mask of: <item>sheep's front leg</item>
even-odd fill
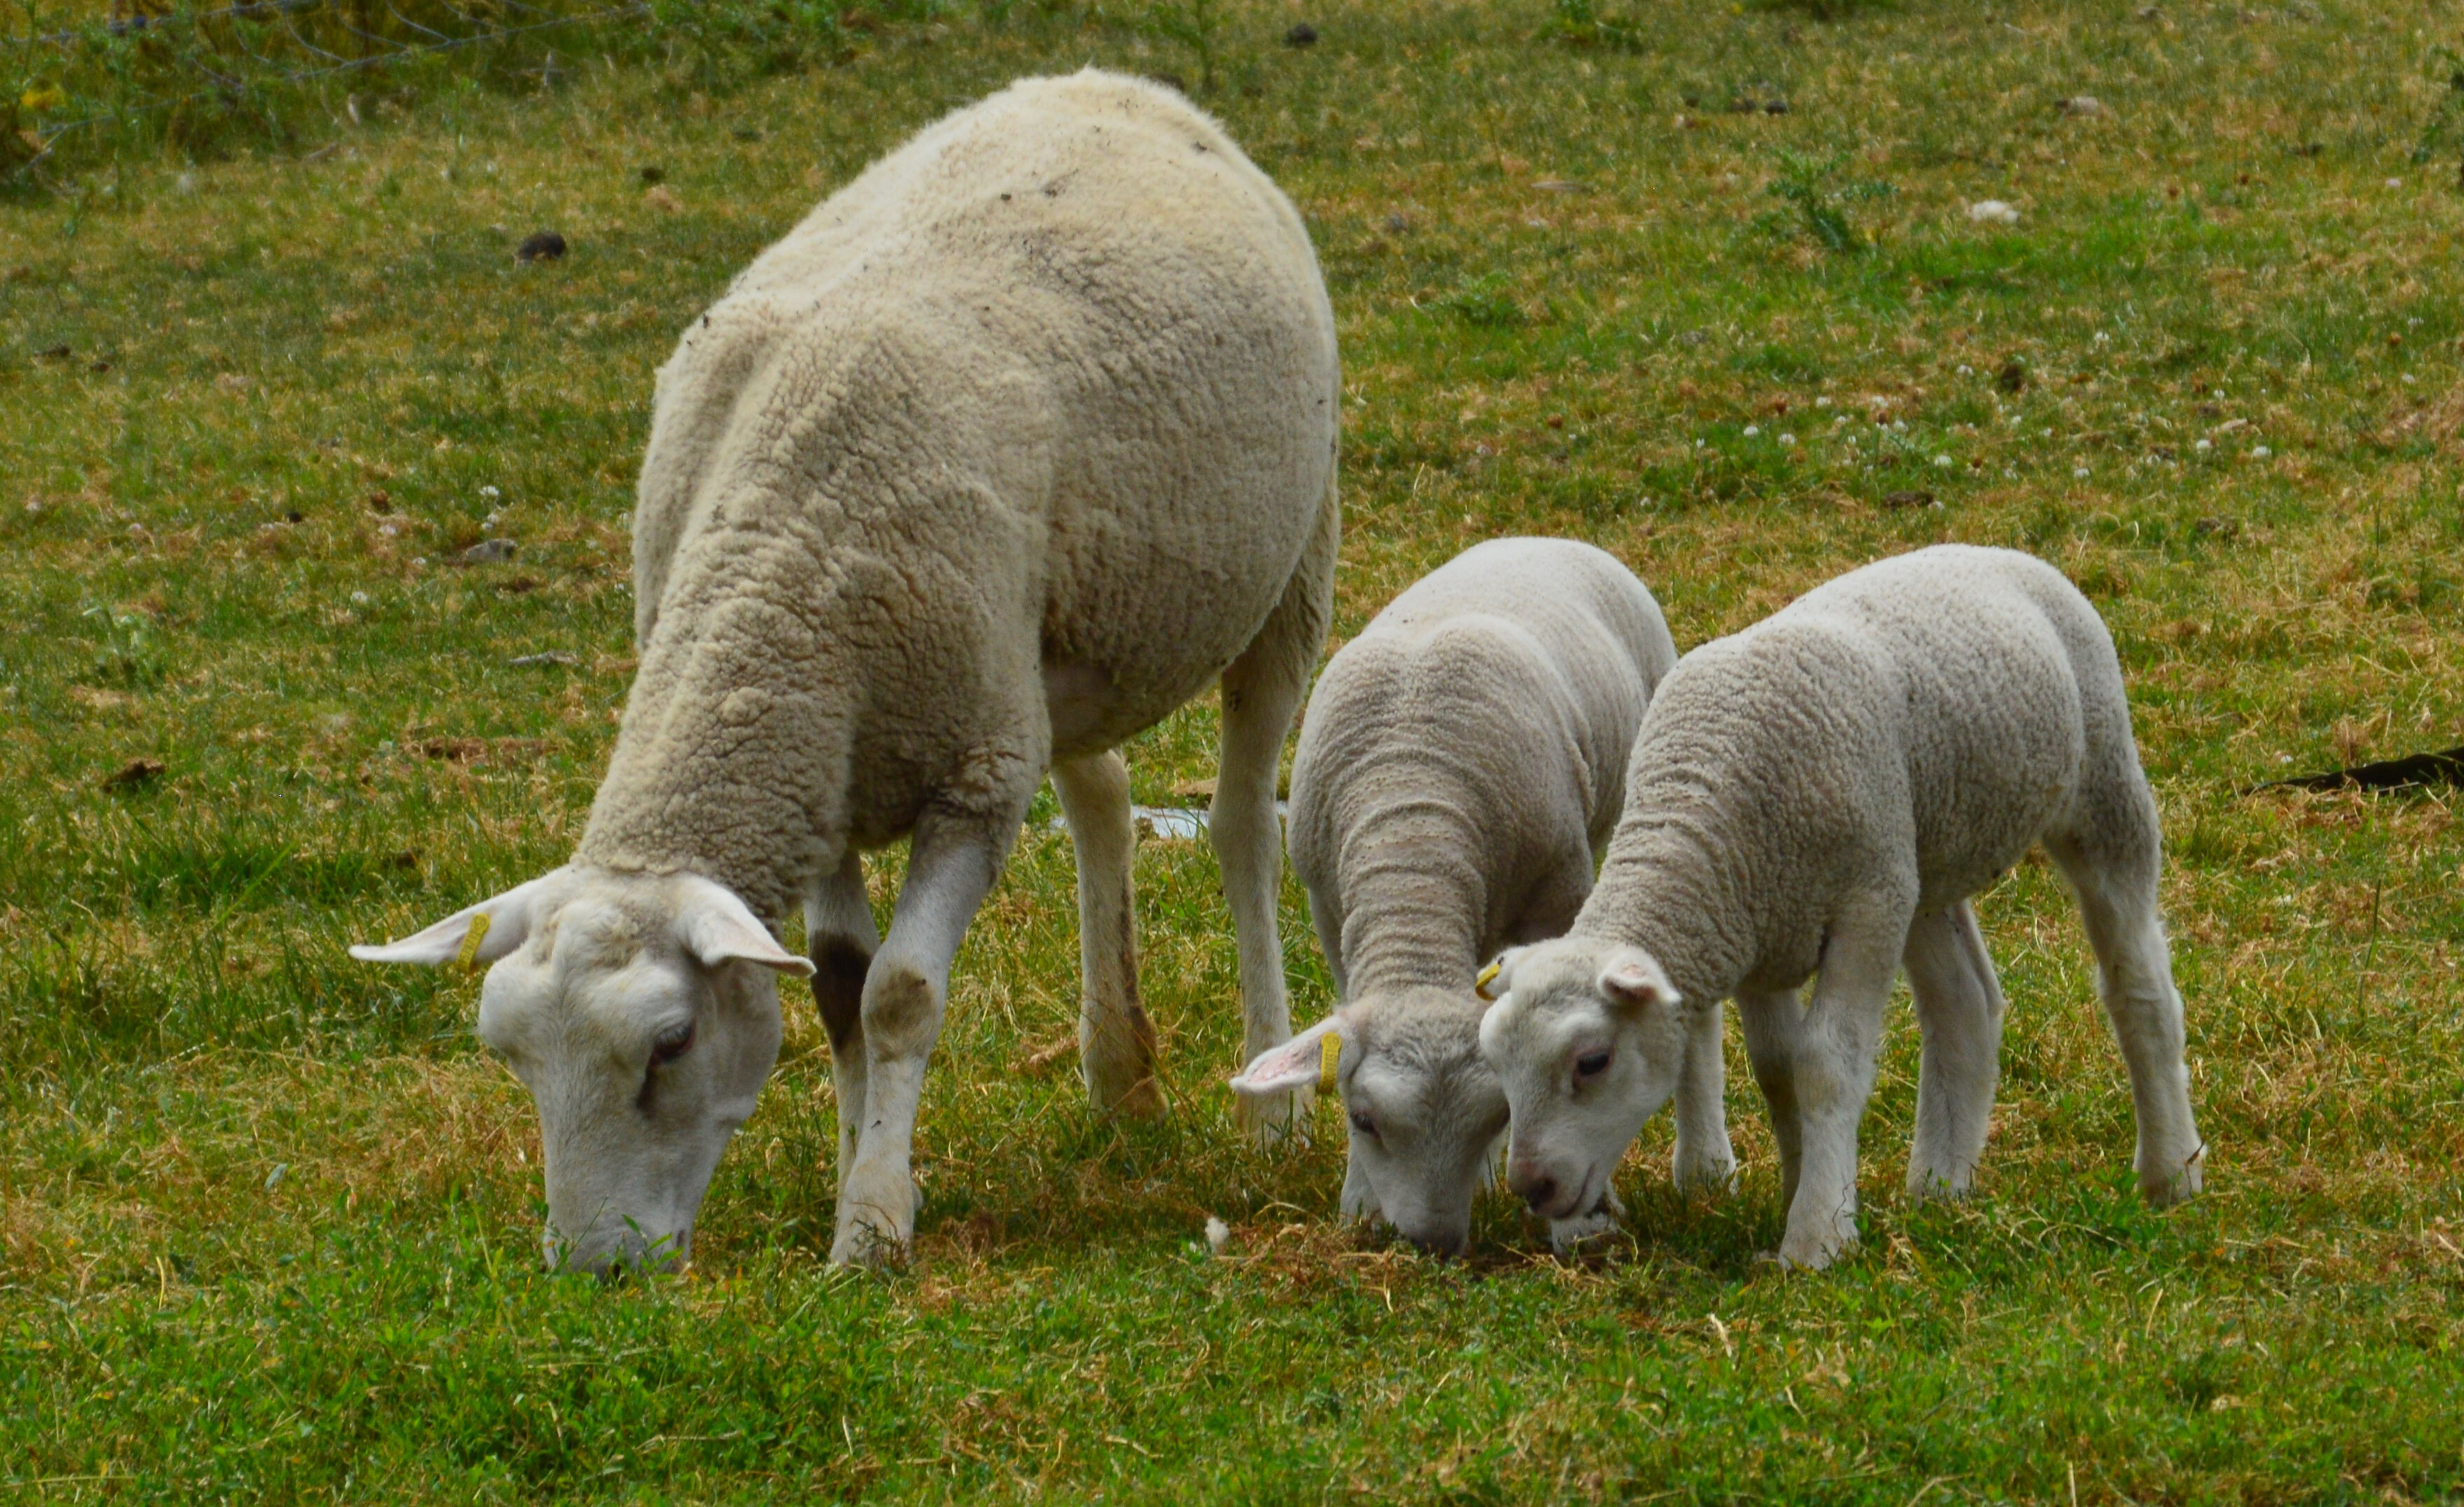
[[[1726,1124],[1722,1014],[1718,1001],[1689,1002],[1683,1008],[1695,1011],[1689,1026],[1686,1053],[1674,1097],[1675,1137],[1673,1178],[1680,1189],[1725,1190],[1735,1172],[1735,1158]]]
[[[1965,900],[1938,912],[1918,917],[1911,924],[1903,958],[1923,1038],[1915,1133],[1906,1186],[1912,1198],[1969,1193],[1986,1143],[1997,1081],[2004,1000],[1970,904]]]
[[[855,1160],[866,1111],[867,1052],[862,1024],[862,1005],[867,977],[880,940],[870,909],[860,854],[849,849],[836,873],[818,881],[805,898],[805,912],[810,956],[816,968],[811,986],[830,1044],[839,1129],[837,1167],[842,1194]],[[846,1229],[846,1212],[842,1197],[836,1228]]]
[[[1090,757],[1056,762],[1050,773],[1067,819],[1077,859],[1083,995],[1079,1032],[1083,1075],[1096,1107],[1147,1118],[1162,1113],[1163,1104],[1155,1078],[1155,1032],[1138,996],[1133,878],[1134,833],[1127,766],[1117,750]]]
[[[1908,912],[1877,905],[1860,919],[1835,923],[1813,994],[1794,1042],[1793,1086],[1801,1140],[1798,1176],[1778,1257],[1788,1265],[1811,1269],[1823,1268],[1856,1239],[1858,1130],[1876,1075],[1884,1010],[1908,930]]]
[[[995,880],[1026,804],[1023,799],[998,824],[927,816],[915,829],[909,869],[889,936],[874,960],[862,993],[861,1025],[867,1054],[865,1111],[852,1164],[843,1172],[839,1219],[831,1255],[833,1264],[871,1263],[900,1256],[912,1237],[917,1196],[912,1173],[913,1136],[923,1076],[944,1016],[950,969],[970,920]]]

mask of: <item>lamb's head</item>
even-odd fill
[[[1507,952],[1485,989],[1498,1000],[1481,1022],[1481,1053],[1499,1079],[1512,1115],[1507,1171],[1508,1186],[1543,1217],[1564,1221],[1593,1215],[1609,1204],[1616,1166],[1642,1126],[1675,1093],[1689,1034],[1687,1008],[1654,958],[1640,949],[1590,938],[1567,937]]]
[[[1264,1098],[1322,1079],[1329,1039],[1336,1042],[1335,1077],[1349,1124],[1349,1160],[1343,1211],[1352,1217],[1382,1217],[1410,1242],[1439,1254],[1458,1254],[1467,1246],[1472,1200],[1488,1179],[1497,1141],[1507,1124],[1507,1102],[1478,1049],[1482,1002],[1467,992],[1424,988],[1361,996],[1281,1046],[1261,1054],[1231,1083],[1236,1092]]]
[[[782,1035],[776,974],[811,974],[810,963],[784,950],[734,892],[699,876],[621,875],[568,866],[387,945],[351,948],[364,961],[489,966],[475,1031],[531,1091],[539,1111],[549,1221],[544,1240],[549,1264],[603,1273],[614,1264],[669,1268],[688,1256],[693,1221],[727,1141],[752,1111]]]

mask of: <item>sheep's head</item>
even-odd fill
[[[1486,989],[1497,1001],[1480,1024],[1481,1053],[1497,1077],[1512,1113],[1507,1172],[1509,1187],[1542,1216],[1560,1221],[1592,1216],[1610,1204],[1615,1167],[1642,1126],[1675,1093],[1691,1027],[1683,1002],[1653,957],[1639,949],[1590,938],[1567,937],[1506,953]]]
[[[1327,1038],[1339,1041],[1336,1078],[1350,1131],[1344,1213],[1358,1217],[1380,1216],[1411,1242],[1439,1254],[1459,1254],[1468,1243],[1471,1203],[1488,1178],[1497,1141],[1507,1124],[1507,1101],[1478,1050],[1481,1002],[1467,991],[1420,989],[1363,996],[1252,1062],[1231,1084],[1237,1093],[1263,1097],[1288,1092],[1320,1078]]]
[[[693,1220],[729,1137],[751,1114],[782,1035],[776,974],[812,972],[809,962],[785,951],[736,894],[698,875],[626,875],[568,866],[468,909],[396,943],[350,949],[363,961],[489,966],[475,1031],[530,1090],[539,1110],[549,1222],[544,1239],[549,1264],[603,1273],[612,1266],[671,1267],[689,1255]]]

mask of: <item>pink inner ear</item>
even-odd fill
[[[1315,1078],[1318,1070],[1319,1037],[1314,1033],[1299,1036],[1267,1052],[1231,1081],[1238,1091],[1255,1094],[1283,1093]]]

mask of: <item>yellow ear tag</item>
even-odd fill
[[[473,917],[456,958],[457,965],[467,971],[476,967],[480,947],[491,926],[491,918],[488,913],[480,912]]]
[[[1342,1045],[1339,1032],[1331,1030],[1321,1036],[1321,1061],[1317,1093],[1323,1096],[1334,1093]]]
[[[1502,973],[1502,962],[1492,962],[1477,976],[1475,989],[1485,999],[1490,998],[1487,992],[1489,986]]]

